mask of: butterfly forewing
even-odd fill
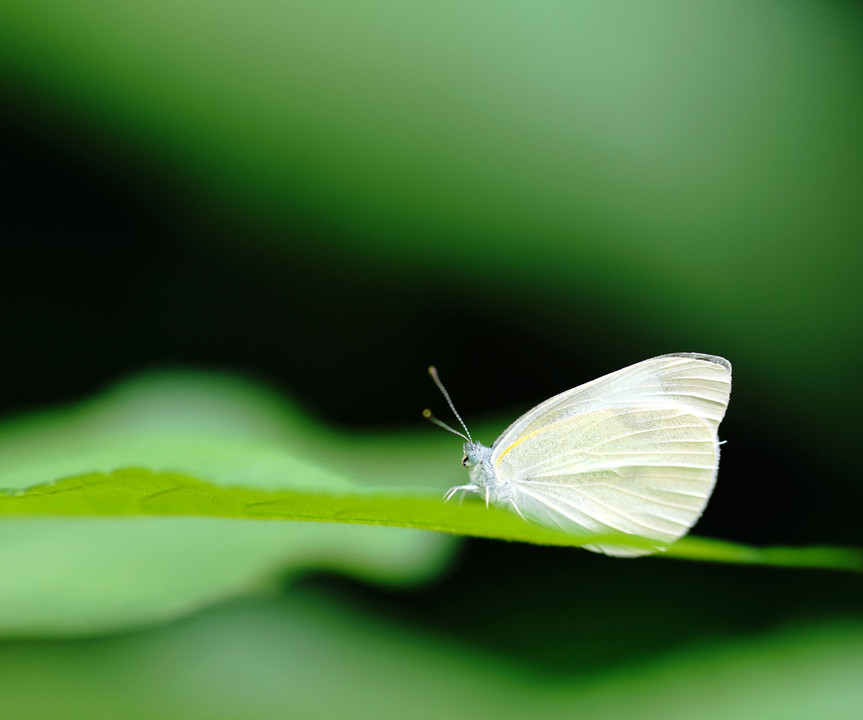
[[[661,547],[683,536],[700,516],[714,486],[719,454],[716,429],[724,413],[730,390],[730,366],[722,359],[709,356],[675,355],[647,360],[557,396],[528,412],[508,429],[494,445],[492,457],[497,479],[512,486],[515,501],[523,515],[549,527],[558,527],[572,533],[622,533],[637,535]],[[652,551],[623,545],[593,544],[587,548],[617,555],[634,555]]]
[[[708,422],[716,430],[726,410],[730,393],[731,367],[726,359],[715,356],[686,353],[661,356],[646,360],[566,391],[547,400],[520,417],[499,437],[493,446],[499,452],[519,436],[569,416],[603,408],[654,405],[664,406],[679,405]]]

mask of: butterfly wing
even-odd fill
[[[701,515],[715,483],[719,454],[716,432],[729,400],[731,371],[728,361],[714,356],[679,353],[646,360],[553,397],[522,416],[501,435],[492,448],[491,460],[498,480],[508,483],[520,512],[540,524],[576,533],[624,533],[640,536],[660,548],[684,535]],[[653,550],[599,543],[584,547],[614,555],[640,555]]]

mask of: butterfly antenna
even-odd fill
[[[444,396],[450,408],[464,429],[466,435],[454,430],[440,421],[433,417],[430,411],[426,410],[423,414],[426,418],[452,432],[466,438],[469,442],[473,442],[468,429],[466,425],[457,411],[451,399],[449,394],[443,385],[434,366],[429,366],[428,371],[430,376],[438,388]]]
[[[454,429],[442,421],[435,417],[429,409],[425,409],[423,412],[423,417],[427,419],[434,424],[442,428],[467,440],[470,440],[464,434]]]

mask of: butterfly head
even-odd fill
[[[479,443],[467,442],[463,446],[463,456],[462,463],[464,467],[469,468],[474,467],[483,461],[483,447]]]

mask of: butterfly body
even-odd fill
[[[462,462],[469,471],[471,483],[466,486],[460,486],[460,489],[470,492],[476,492],[485,496],[488,502],[498,505],[505,505],[512,502],[514,487],[506,480],[498,477],[492,460],[493,449],[476,442],[469,442],[464,444],[464,456]]]
[[[447,500],[459,491],[479,493],[487,503],[509,507],[525,519],[550,528],[583,535],[639,536],[641,542],[631,545],[601,542],[584,545],[587,549],[619,556],[635,556],[663,549],[687,532],[701,514],[714,487],[719,461],[718,425],[724,415],[730,392],[731,366],[721,357],[681,352],[649,359],[554,396],[521,416],[489,448],[465,436],[463,463],[470,473],[470,483],[449,489]]]

